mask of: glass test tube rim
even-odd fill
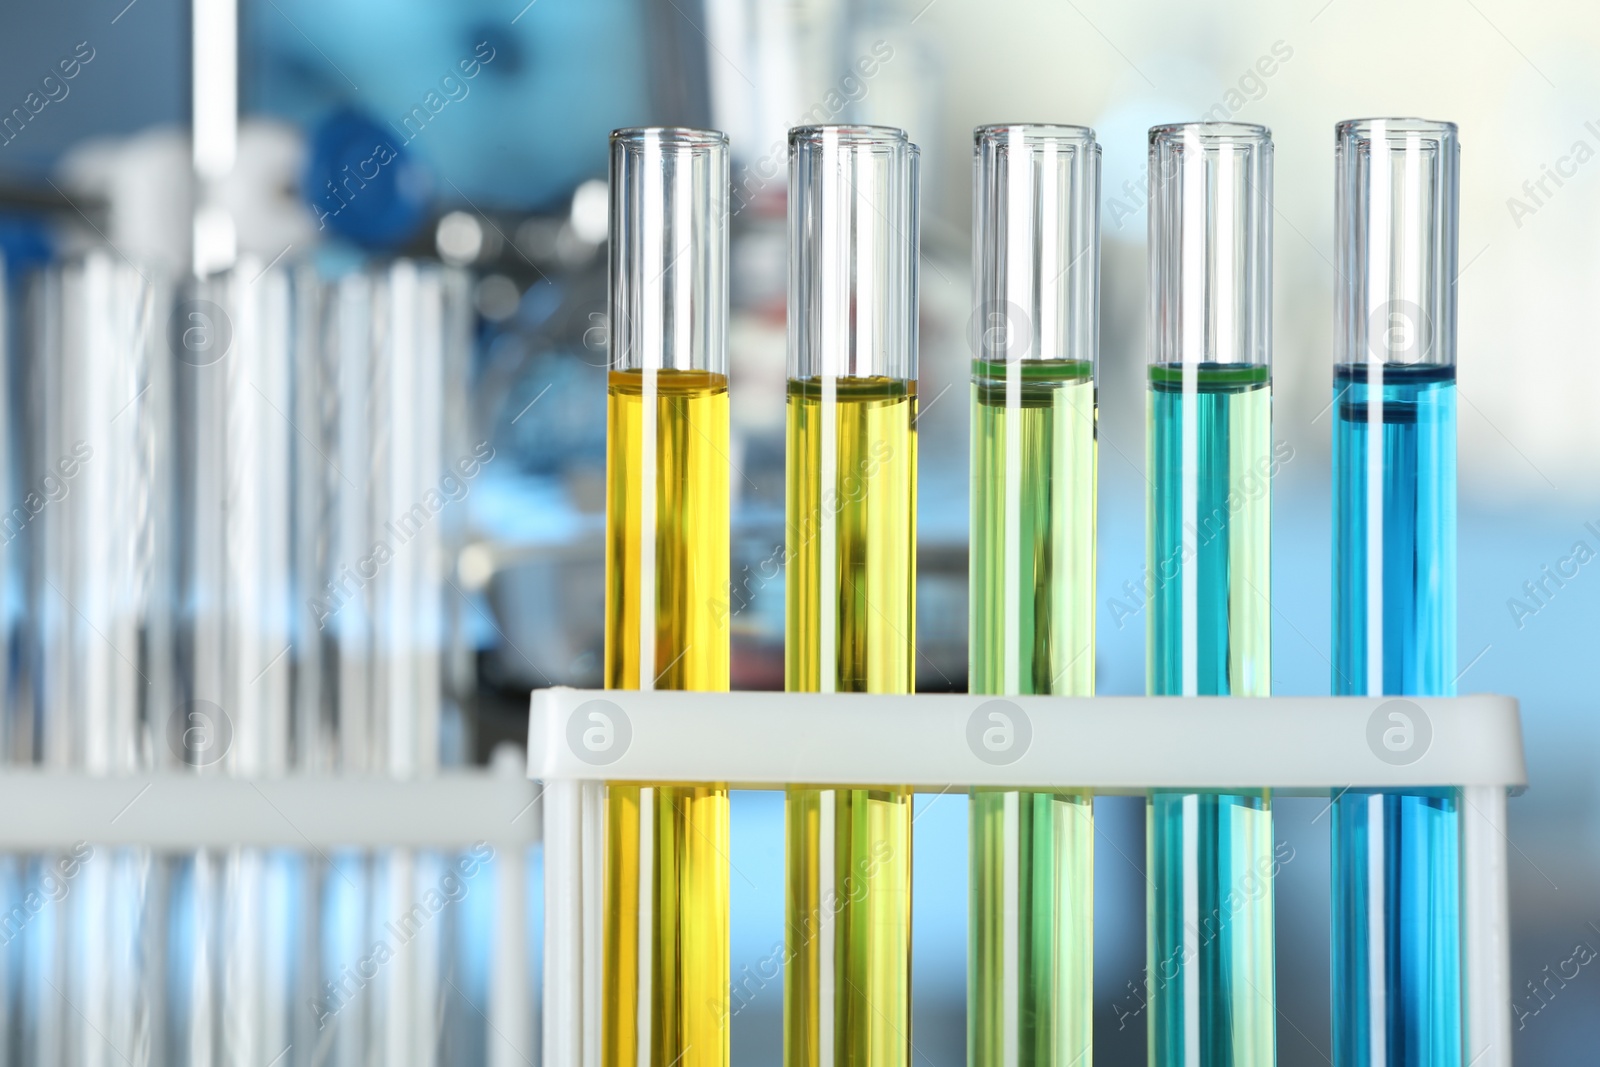
[[[726,148],[730,143],[729,136],[724,132],[712,129],[680,126],[642,126],[613,129],[609,136],[612,144],[633,147],[652,141],[675,148],[688,150]]]
[[[1150,126],[1148,134],[1149,144],[1182,142],[1192,134],[1200,139],[1204,145],[1221,143],[1273,145],[1271,127],[1262,124],[1242,123],[1227,121],[1217,122],[1191,121]]]
[[[1378,124],[1382,124],[1387,134],[1432,134],[1446,141],[1459,141],[1459,125],[1453,121],[1428,119],[1411,116],[1375,117],[1344,119],[1335,124],[1335,139],[1340,143],[1359,136],[1371,136]]]
[[[989,145],[1002,146],[1009,142],[1013,135],[1021,136],[1026,144],[1033,144],[1051,142],[1065,143],[1091,151],[1097,156],[1102,152],[1094,127],[1078,124],[1008,122],[978,125],[974,128],[973,135],[975,146]]]
[[[803,144],[821,145],[831,138],[839,143],[855,147],[916,148],[905,129],[886,125],[858,124],[812,124],[793,127],[788,131],[788,142],[791,148]]]

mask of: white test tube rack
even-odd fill
[[[897,785],[931,793],[986,787],[1140,796],[1152,790],[1231,792],[1268,788],[1275,794],[1331,797],[1348,790],[1460,789],[1464,1066],[1511,1067],[1506,799],[1527,785],[1518,704],[1504,696],[1190,698],[671,692],[553,688],[533,692],[529,733],[529,775],[544,782],[545,945],[543,1063],[598,1067],[600,1060],[604,802],[606,782],[726,783],[731,788],[778,789],[790,784],[821,786]]]
[[[457,769],[410,779],[350,774],[303,774],[250,778],[172,769],[107,775],[32,767],[0,768],[0,852],[64,852],[86,842],[96,847],[134,846],[162,853],[184,853],[199,849],[257,848],[326,851],[338,848],[452,850],[487,842],[502,859],[491,867],[495,931],[486,1022],[491,1034],[486,1054],[490,1067],[513,1067],[531,1062],[535,1043],[526,935],[527,905],[526,849],[539,843],[538,789],[524,774],[519,752],[502,748],[488,768]],[[416,1049],[414,1063],[432,1063],[432,1049]]]

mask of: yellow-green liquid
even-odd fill
[[[1008,523],[1009,448],[1012,435],[1003,364],[975,363],[972,446],[970,691],[980,693],[1093,695],[1094,676],[1096,469],[1096,398],[1089,363],[1081,361],[1023,361],[1015,431],[1017,530]],[[1007,552],[1015,551],[1016,590],[1008,590]]]
[[[726,376],[694,371],[656,371],[653,433],[647,435],[646,376],[637,370],[609,374],[608,414],[605,680],[607,687],[726,691],[729,683],[729,635],[722,620],[729,573],[729,420]],[[606,817],[602,1061],[609,1067],[638,1067],[640,1040],[647,1040],[651,1067],[725,1067],[729,1062],[729,798],[721,785],[611,785],[607,792]],[[644,588],[643,549],[653,549],[653,588]],[[653,522],[644,492],[653,448]],[[647,1031],[641,1036],[641,987],[648,987]],[[649,870],[641,871],[641,834],[649,844]],[[647,626],[653,653],[646,664],[641,624]]]
[[[1093,695],[1095,642],[1096,397],[1091,365],[1085,361],[1025,361],[1015,366],[975,360],[973,385],[969,688],[973,693]],[[1091,798],[1069,794],[977,789],[971,793],[968,1060],[973,1067],[1006,1067],[1008,1043],[1014,1042],[1020,1067],[1087,1067],[1092,1044],[1093,819]],[[1007,372],[1017,375],[1017,407],[1008,410]],[[1015,931],[1007,930],[1008,913],[1015,916]]]
[[[787,580],[786,688],[791,691],[908,693],[914,689],[915,643],[916,382],[883,378],[790,381],[787,404]],[[907,788],[790,789],[786,810],[787,888],[786,900],[785,1067],[817,1067],[830,1018],[833,1063],[839,1067],[903,1067],[911,1062],[910,990],[912,793]]]

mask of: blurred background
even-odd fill
[[[1463,142],[1460,247],[1460,688],[1522,698],[1531,787],[1510,805],[1514,1024],[1521,1063],[1580,1063],[1600,1042],[1600,972],[1570,963],[1600,950],[1599,567],[1584,566],[1600,549],[1600,372],[1588,312],[1600,287],[1600,8],[1576,2],[1308,0],[1214,3],[729,0],[237,0],[92,0],[16,6],[0,39],[0,251],[5,270],[3,484],[5,759],[106,774],[165,767],[244,776],[336,769],[407,778],[519,758],[530,688],[601,680],[607,131],[631,124],[711,125],[731,134],[735,160],[731,338],[736,580],[782,542],[786,127],[810,121],[903,126],[923,149],[919,686],[964,690],[971,128],[983,122],[1048,121],[1094,125],[1104,148],[1099,691],[1142,692],[1144,628],[1123,587],[1143,575],[1145,130],[1154,123],[1221,117],[1271,126],[1276,140],[1276,433],[1294,452],[1275,481],[1275,691],[1326,694],[1329,675],[1329,418],[1333,324],[1333,123],[1352,116],[1413,115],[1459,122]],[[505,1034],[489,1021],[493,894],[453,893],[430,957],[399,978],[364,978],[368,937],[459,859],[455,854],[205,852],[168,858],[127,849],[76,864],[57,854],[0,856],[0,1062],[357,1062],[532,1063],[537,1040],[539,859],[536,848],[480,865],[526,882],[525,1027]],[[916,825],[915,1062],[964,1062],[966,800],[922,797]],[[1280,1062],[1328,1061],[1328,822],[1321,801],[1284,799],[1275,832],[1295,850],[1277,885]],[[1096,1062],[1144,1063],[1142,802],[1097,801]],[[782,934],[781,797],[740,793],[734,805],[734,974],[761,974]],[[736,688],[782,685],[782,580],[755,581],[734,619]],[[753,977],[732,1025],[736,1064],[779,1063],[781,983]],[[277,992],[240,994],[255,926],[314,930],[273,965]],[[432,1018],[425,1042],[381,1035],[396,1010]]]

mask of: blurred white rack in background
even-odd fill
[[[109,776],[9,767],[0,772],[0,809],[9,814],[0,824],[0,851],[39,851],[70,848],[77,843],[135,846],[167,851],[225,847],[298,848],[432,848],[469,846],[478,842],[516,847],[536,844],[540,835],[536,786],[524,777],[519,759],[485,771],[459,770],[408,780],[382,776],[297,775],[258,779],[179,771]]]
[[[415,856],[486,851],[498,861],[484,866],[492,896],[485,1004],[480,1010],[487,1027],[483,1061],[499,1067],[528,1063],[536,1042],[529,927],[528,849],[540,839],[539,788],[525,776],[521,754],[512,746],[501,746],[489,768],[462,768],[407,779],[381,775],[298,774],[250,778],[192,769],[108,775],[30,767],[0,768],[0,853],[77,856],[82,847],[143,850],[134,855],[177,856],[210,850],[223,856],[278,854],[319,856],[326,865],[344,850],[403,857],[401,870],[419,879],[396,881],[382,915],[398,930],[412,918],[427,886],[467,893],[444,863],[418,867]],[[340,1018],[346,1038],[319,1024],[279,1054],[283,1062],[309,1062],[362,1037],[356,1020]],[[320,1002],[331,1017],[342,1010],[347,993],[301,985],[295,989],[295,1011]],[[369,961],[360,959],[332,978],[366,988]],[[428,973],[429,959],[394,964],[408,986]],[[348,888],[347,905],[379,887],[352,884],[336,871],[328,876]],[[379,1004],[379,1016],[404,1028],[410,1021]],[[412,1048],[416,1062],[436,1062],[433,1047]],[[19,910],[6,920],[26,927],[29,917]],[[129,1055],[104,1033],[98,1044]],[[430,919],[448,905],[442,897],[430,905]],[[254,922],[270,928],[269,915],[256,915]],[[7,942],[18,932],[8,926],[0,935]],[[58,883],[59,900],[68,892]],[[427,936],[438,939],[436,924]]]

